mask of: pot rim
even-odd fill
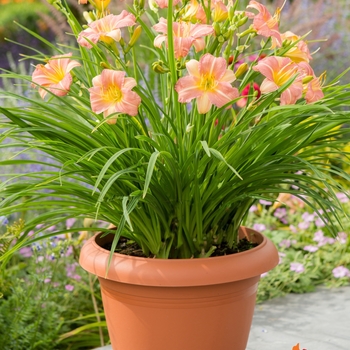
[[[124,283],[152,286],[196,286],[222,283],[226,283],[258,276],[276,266],[279,260],[277,250],[273,243],[266,237],[260,233],[254,230],[244,227],[240,227],[240,238],[246,237],[250,240],[259,244],[258,246],[246,251],[224,256],[203,258],[183,259],[160,259],[137,257],[125,255],[117,253],[113,253],[109,269],[107,270],[110,251],[100,246],[96,241],[103,233],[97,233],[86,242],[81,251],[79,262],[82,267],[89,272],[94,274],[101,278],[118,281]]]

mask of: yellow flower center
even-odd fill
[[[101,35],[99,39],[99,40],[104,42],[108,45],[112,45],[114,41],[113,38],[109,37],[110,36]]]
[[[113,85],[108,87],[105,93],[105,98],[107,101],[116,103],[121,101],[122,99],[122,92],[117,86]]]
[[[276,71],[274,72],[273,77],[274,81],[278,86],[282,86],[297,73],[297,69],[291,69],[287,67],[283,67],[285,68],[281,70],[276,72]]]
[[[48,75],[53,84],[57,84],[61,82],[64,79],[65,75],[65,71],[61,68],[54,67],[54,73],[50,74],[50,72]]]
[[[209,91],[214,90],[217,84],[215,78],[212,74],[206,74],[202,76],[201,79],[199,86],[200,89],[205,91]]]

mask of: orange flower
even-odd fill
[[[294,346],[293,346],[292,350],[300,350],[299,343],[297,344]]]
[[[36,87],[37,84],[47,89],[39,88],[39,93],[42,98],[44,98],[49,90],[52,93],[58,96],[63,96],[67,94],[70,89],[72,82],[72,77],[69,72],[75,67],[80,66],[80,63],[69,58],[73,53],[69,53],[65,55],[61,55],[53,56],[46,65],[38,64],[35,69],[32,76],[33,87]]]
[[[124,113],[132,116],[136,116],[138,112],[138,107],[141,102],[141,98],[134,92],[130,90],[136,86],[136,79],[129,77],[125,77],[125,72],[106,69],[102,71],[101,75],[96,76],[92,81],[93,87],[89,89],[91,106],[93,112],[98,114],[103,112],[105,117],[115,113]],[[107,122],[112,124],[116,122],[116,117]]]
[[[226,59],[219,57],[215,57],[208,53],[201,57],[199,62],[193,59],[186,63],[186,67],[190,75],[185,77],[180,78],[175,86],[175,89],[179,94],[178,98],[179,102],[187,103],[196,97],[197,101],[197,108],[199,113],[203,114],[208,112],[213,104],[220,108],[239,96],[239,93],[237,89],[232,87],[231,84],[236,78],[232,70],[227,69]]]

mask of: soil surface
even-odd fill
[[[239,241],[237,247],[231,248],[228,246],[226,242],[216,246],[216,248],[211,257],[219,256],[223,256],[237,253],[252,249],[259,245],[256,243],[252,243],[245,238]],[[120,237],[119,241],[115,250],[116,253],[132,256],[141,257],[147,257],[142,250],[138,245],[138,244],[123,237]],[[112,243],[107,243],[102,247],[107,250],[111,250]],[[148,257],[153,258],[153,256],[148,256]]]

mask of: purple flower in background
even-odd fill
[[[344,244],[348,241],[347,240],[348,235],[344,232],[339,232],[337,236],[337,241],[338,239],[339,243]]]
[[[282,240],[279,244],[279,246],[285,248],[289,248],[291,245],[291,240],[287,239]]]
[[[312,253],[317,251],[319,248],[316,246],[310,245],[308,245],[304,247],[304,250],[309,252],[313,252]]]
[[[272,205],[272,202],[270,201],[265,200],[261,199],[260,201],[259,199],[259,203],[263,205],[268,205],[266,206]]]
[[[279,252],[278,251],[279,259],[279,263],[278,264],[284,263],[283,262],[283,258],[287,255],[285,253]]]
[[[70,229],[74,224],[76,220],[75,218],[70,218],[66,220],[66,225],[67,229]]]
[[[19,252],[22,256],[28,258],[26,257],[31,257],[33,254],[32,248],[30,247],[24,247],[20,249]]]
[[[304,265],[300,263],[296,262],[292,262],[290,265],[290,270],[293,271],[297,273],[301,273],[305,271]]]
[[[253,225],[253,229],[259,232],[261,232],[265,230],[266,230],[266,226],[265,225],[260,223],[257,223]]]
[[[314,221],[315,217],[315,214],[311,214],[307,212],[304,212],[302,216],[302,218],[305,222],[309,222],[309,223]]]
[[[81,281],[81,276],[76,273],[75,271],[77,264],[76,262],[75,264],[73,264],[67,265],[66,269],[67,277],[72,278],[79,281],[80,279]]]
[[[292,233],[297,233],[297,228],[293,225],[289,225],[289,228]]]
[[[64,256],[68,257],[69,256],[73,254],[73,247],[71,246],[69,246],[64,254]]]
[[[8,217],[2,216],[0,216],[0,226],[5,225],[7,225],[9,222],[10,221],[6,218]]]
[[[314,236],[313,240],[317,242],[319,247],[327,244],[331,244],[335,243],[335,239],[331,237],[325,237],[322,230],[318,230],[314,235]]]
[[[66,290],[69,291],[73,291],[74,290],[74,286],[69,284],[68,283],[65,287]]]
[[[348,196],[344,193],[337,193],[336,195],[340,202],[345,203],[349,202],[349,200]]]
[[[334,277],[337,278],[350,277],[350,270],[343,266],[339,266],[335,268],[332,271]]]
[[[325,223],[326,219],[325,221],[318,217],[315,221],[315,223],[316,227],[320,228],[325,226]]]
[[[306,221],[304,221],[300,223],[299,222],[298,227],[299,229],[304,230],[308,229],[310,225],[310,222]]]
[[[256,205],[252,205],[249,210],[249,212],[254,212],[258,209]]]
[[[274,211],[273,215],[280,220],[283,224],[287,224],[288,223],[287,218],[287,213],[286,208],[278,208]]]
[[[315,232],[313,240],[317,242],[319,242],[323,240],[324,236],[324,234],[322,230],[317,230],[319,231]]]
[[[259,276],[262,278],[266,277],[268,274],[268,272],[264,272],[266,273],[263,273]]]

